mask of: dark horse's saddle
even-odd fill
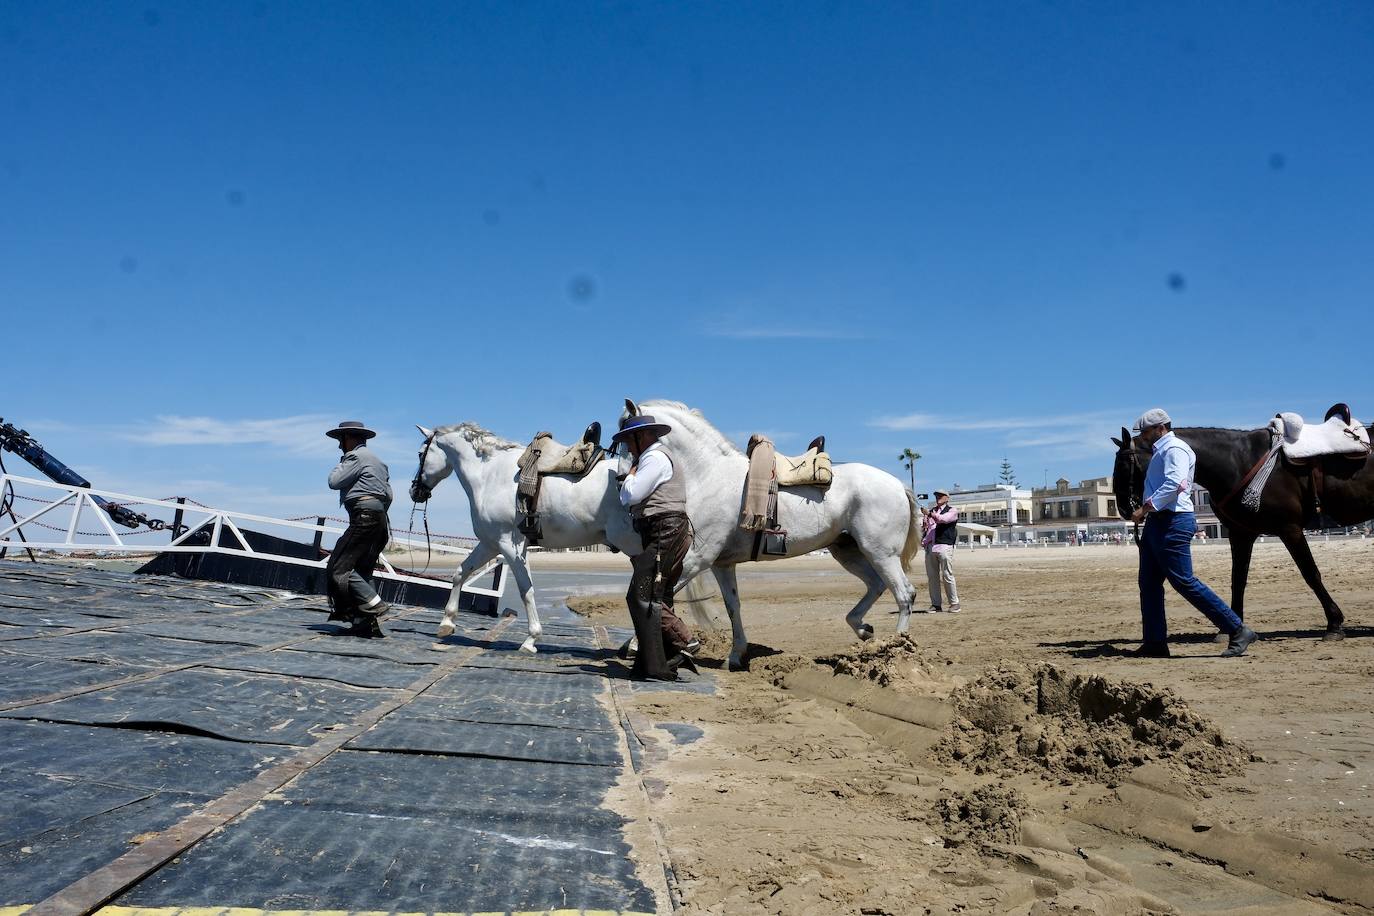
[[[1290,471],[1299,479],[1302,490],[1304,527],[1310,530],[1331,526],[1331,520],[1324,515],[1323,504],[1328,473],[1341,475],[1352,473],[1365,463],[1368,454],[1352,453],[1331,453],[1296,459],[1285,453],[1284,460]],[[1324,424],[1336,417],[1347,428],[1355,425],[1351,408],[1344,401],[1333,405],[1324,415]]]
[[[565,475],[579,480],[595,467],[606,454],[601,444],[601,425],[597,421],[587,426],[579,442],[566,448],[559,447],[548,432],[538,432],[517,463],[520,470],[517,493],[518,528],[531,545],[535,545],[543,538],[538,505],[543,479],[551,475]]]

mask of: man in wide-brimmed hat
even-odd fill
[[[377,620],[389,609],[367,579],[373,575],[379,555],[389,541],[388,510],[393,498],[387,467],[365,444],[377,434],[359,421],[347,420],[325,433],[338,441],[343,456],[328,477],[328,487],[340,491],[340,502],[347,510],[349,526],[335,545],[328,562],[328,593],[332,607],[330,618],[351,622],[350,634],[367,637],[385,636]]]
[[[626,599],[639,643],[633,670],[637,676],[662,680],[677,680],[677,668],[684,665],[694,670],[693,652],[700,646],[673,610],[673,594],[692,540],[691,527],[686,510],[686,483],[682,472],[660,440],[671,428],[648,415],[627,416],[612,441],[626,444],[634,460],[620,491],[621,503],[633,513],[635,530],[641,534],[644,549],[632,559],[633,574]]]

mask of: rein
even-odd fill
[[[414,518],[417,507],[415,493],[424,493],[422,517],[426,543],[426,563],[422,573],[427,572],[431,564],[432,547],[430,531],[428,523],[428,500],[433,491],[423,483],[422,477],[428,452],[433,442],[434,436],[432,433],[426,440],[424,447],[421,453],[415,476],[412,481],[411,487],[412,507],[408,524],[409,530],[414,531]]]

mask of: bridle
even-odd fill
[[[1133,444],[1123,444],[1120,448],[1120,452],[1125,453],[1129,461],[1130,467],[1128,481],[1128,505],[1131,511],[1133,534],[1133,540],[1136,546],[1140,546],[1140,528],[1139,523],[1134,521],[1134,514],[1142,506],[1143,486],[1143,480],[1139,491],[1136,485],[1141,473],[1139,463],[1139,459]],[[1142,495],[1137,496],[1137,491]]]
[[[432,550],[431,537],[428,522],[428,510],[429,500],[432,495],[432,489],[423,482],[423,473],[428,452],[436,435],[432,432],[426,439],[420,454],[417,470],[410,487],[412,506],[408,527],[414,531],[414,517],[417,510],[417,502],[423,505],[421,512],[426,541],[426,563],[423,572],[427,572],[431,561]]]

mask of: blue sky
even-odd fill
[[[1166,405],[1181,424],[1258,425],[1279,409],[1318,414],[1336,399],[1374,416],[1366,342],[1374,325],[1374,6],[1366,3],[806,3],[78,4],[8,2],[0,6],[0,316],[9,383],[0,408],[99,486],[153,496],[177,493],[243,510],[295,516],[332,507],[322,480],[334,457],[320,431],[347,416],[375,424],[395,478],[409,479],[419,438],[412,425],[474,420],[516,440],[546,428],[569,440],[592,418],[612,426],[623,396],[685,400],[737,438],[768,430],[785,450],[826,432],[835,458],[873,463],[899,474],[902,447],[920,450],[919,486],[992,481],[1005,454],[1024,483],[1109,473],[1109,435],[1149,405]],[[466,531],[466,509],[452,483],[437,494],[433,523]]]

